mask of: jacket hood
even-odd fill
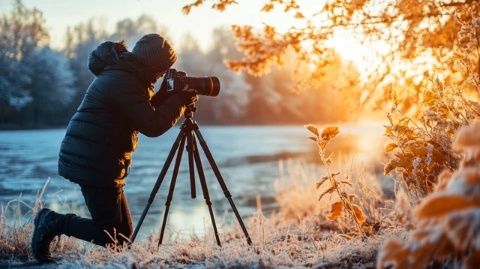
[[[88,66],[90,70],[94,75],[98,75],[108,66],[112,66],[116,64],[119,60],[120,55],[125,52],[127,52],[127,50],[123,43],[117,43],[108,41],[102,43],[94,50],[90,53],[89,57]]]
[[[106,70],[117,69],[123,70],[134,74],[139,79],[148,84],[154,83],[156,80],[155,76],[137,60],[135,56],[126,49],[125,45],[121,42],[118,43],[114,42],[108,41],[102,43],[94,50],[90,53],[88,63],[89,70],[96,76]]]

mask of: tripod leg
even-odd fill
[[[191,138],[193,147],[193,151],[188,154],[193,154],[199,177],[199,178],[201,185],[204,198],[208,208],[213,227],[215,236],[218,246],[222,247],[221,246],[221,243],[219,237],[217,228],[212,207],[212,204],[210,199],[208,190],[204,173],[202,163],[200,157],[195,139],[192,132]]]
[[[250,237],[241,217],[232,199],[232,196],[227,187],[224,180],[214,159],[197,125],[194,131],[199,140],[199,142],[208,160],[210,165],[213,170],[218,181],[224,193],[226,198],[227,198],[236,217],[246,238],[247,243],[250,245],[252,244]]]
[[[141,216],[130,239],[130,245],[134,242],[139,230],[150,207],[160,187],[169,167],[181,140],[184,135],[183,129],[182,128],[174,143],[171,149],[163,167],[158,177],[149,197],[146,207],[145,207]]]
[[[191,130],[189,130],[187,134],[186,132],[187,138],[187,150],[189,154],[188,153],[189,171],[190,175],[191,195],[192,199],[195,199],[196,197],[195,179],[194,162],[193,155],[190,153],[194,151],[192,140],[193,134]]]
[[[182,138],[177,154],[171,181],[167,198],[165,204],[166,208],[164,214],[163,219],[158,245],[162,244],[166,223],[167,219],[171,202],[173,198],[174,188],[175,188],[176,180],[178,173],[184,148],[185,144],[186,136],[187,133],[183,133],[185,134]]]

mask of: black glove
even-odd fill
[[[198,101],[198,96],[194,93],[182,91],[181,91],[177,93],[180,95],[181,95],[183,101],[186,106],[190,106],[194,104]]]
[[[182,90],[168,91],[167,82],[168,81],[164,78],[161,84],[160,88],[157,92],[151,99],[150,101],[152,105],[157,106],[161,104],[172,95],[180,95],[182,100],[186,106],[192,105],[198,100],[198,96],[194,92],[190,92],[187,90]],[[187,88],[188,90],[188,87],[184,87]]]
[[[167,82],[165,78],[164,78],[159,89],[155,95],[153,96],[152,97],[150,101],[153,106],[157,106],[161,104],[171,95],[167,90]]]

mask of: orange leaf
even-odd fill
[[[327,219],[334,221],[334,220],[338,219],[341,215],[343,211],[344,207],[344,205],[342,201],[338,201],[338,202],[333,203],[331,207],[331,211],[329,215],[327,215]]]
[[[331,127],[327,127],[323,130],[321,135],[322,139],[331,139],[335,137],[339,132],[339,128],[334,126],[329,126]]]
[[[438,196],[425,199],[417,209],[415,214],[418,219],[429,218],[441,217],[446,214],[453,212],[457,212],[463,210],[475,207],[480,207],[480,198],[473,198],[465,197],[458,195],[451,195],[447,196]]]
[[[390,137],[393,136],[393,131],[392,127],[388,126],[389,127],[385,127],[385,132],[386,136]]]
[[[408,247],[405,247],[402,243],[392,240],[388,240],[384,245],[381,251],[379,252],[377,264],[377,268],[388,268],[395,265],[395,268],[403,269],[406,268],[410,268],[409,263],[408,257],[410,256],[410,251]]]
[[[273,10],[274,6],[272,3],[268,3],[264,5],[261,10],[263,12],[269,12]]]
[[[399,159],[392,159],[385,165],[384,170],[384,175],[389,175],[391,171],[395,169],[399,166],[400,166],[400,162]]]
[[[393,143],[388,144],[385,148],[385,152],[387,152],[387,153],[395,149],[396,147],[397,149],[397,144]]]
[[[295,15],[296,20],[297,19],[302,19],[306,17],[300,12],[297,12]]]
[[[467,167],[469,168],[464,168],[464,170],[462,174],[465,176],[463,176],[465,183],[466,183],[473,186],[478,186],[480,183],[480,174],[477,168],[475,167]]]
[[[352,204],[352,208],[354,212],[356,220],[357,220],[360,225],[364,223],[366,221],[366,217],[361,207],[355,204]]]
[[[318,127],[317,126],[312,124],[307,124],[309,125],[305,125],[306,130],[307,129],[318,137],[319,135]]]
[[[398,124],[402,126],[408,126],[408,124],[410,120],[407,118],[401,118],[403,119],[399,120]]]

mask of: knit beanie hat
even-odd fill
[[[161,72],[166,70],[170,68],[175,62],[177,58],[175,53],[171,46],[164,38],[157,34],[151,34],[144,35],[141,39],[139,39],[136,43],[132,51],[135,56],[145,67],[154,72]]]

